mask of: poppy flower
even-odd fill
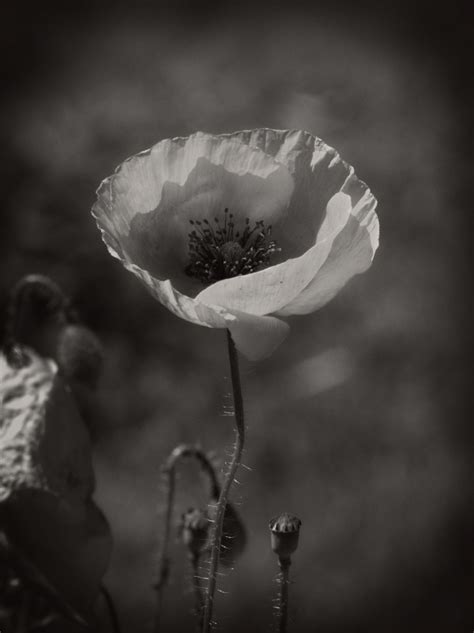
[[[263,129],[219,135],[198,132],[188,137],[166,139],[122,163],[113,175],[101,182],[92,211],[109,252],[144,283],[153,296],[176,315],[190,322],[213,328],[228,328],[237,347],[244,355],[253,360],[269,355],[287,335],[290,326],[281,318],[313,312],[327,303],[353,275],[365,271],[370,265],[378,244],[378,220],[375,213],[376,201],[367,186],[355,176],[353,168],[342,160],[337,152],[308,132]]]

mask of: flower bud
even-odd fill
[[[209,520],[206,513],[202,510],[190,508],[187,512],[182,515],[181,530],[182,541],[192,556],[197,557],[205,550],[208,540]]]
[[[246,529],[243,522],[233,504],[229,502],[226,505],[223,520],[221,541],[219,559],[219,563],[226,567],[232,567],[245,549],[247,540],[247,536]],[[209,506],[209,518],[211,522],[215,522],[218,499],[212,496]]]
[[[288,513],[283,513],[269,522],[269,526],[271,533],[271,546],[273,551],[283,560],[289,560],[291,556],[296,550],[298,546],[299,532],[301,525],[301,520],[295,516]]]
[[[26,360],[18,352],[20,346],[25,345],[31,348],[44,357],[53,358],[58,334],[58,329],[63,326],[71,315],[71,310],[67,299],[57,284],[48,277],[41,275],[27,275],[19,280],[12,290],[7,309],[7,315],[5,331],[5,349],[10,363],[18,367],[26,365]]]
[[[241,555],[245,549],[247,540],[246,530],[243,522],[235,508],[231,503],[227,503],[224,515],[220,553],[220,563],[227,567],[233,566],[235,562]]]
[[[60,334],[57,352],[58,363],[66,379],[75,381],[84,385],[95,390],[102,369],[103,361],[103,353],[101,344],[96,336],[86,327],[75,324],[71,324],[64,327]]]

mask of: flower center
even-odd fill
[[[185,269],[187,275],[198,279],[205,284],[210,284],[220,280],[250,273],[269,265],[271,255],[279,250],[274,241],[270,239],[271,231],[271,226],[265,227],[264,221],[257,221],[251,228],[249,217],[245,219],[244,227],[237,231],[232,214],[225,208],[223,223],[216,217],[212,223],[207,220],[189,220],[193,228],[189,235],[189,262]]]

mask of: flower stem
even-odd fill
[[[199,576],[199,565],[200,559],[199,555],[192,555],[190,559],[192,570],[192,580],[194,593],[195,605],[196,625],[196,629],[197,633],[201,633],[200,632],[202,628],[203,612],[203,598],[200,585]]]
[[[279,607],[278,611],[279,615],[279,633],[287,633],[288,605],[289,570],[292,561],[288,558],[279,558],[280,573],[279,584],[280,582],[279,603]]]
[[[156,599],[155,614],[153,628],[153,633],[159,633],[160,629],[160,624],[163,602],[163,593],[169,576],[170,564],[168,549],[170,537],[171,521],[174,500],[175,484],[175,476],[174,467],[163,469],[163,473],[166,479],[166,488],[167,492],[165,517],[162,541],[159,562],[159,568],[158,577],[154,587],[156,591]]]
[[[207,633],[211,630],[212,622],[214,596],[216,587],[217,575],[222,534],[223,520],[231,486],[242,457],[245,435],[244,412],[237,351],[229,331],[227,329],[227,338],[229,359],[234,402],[234,415],[236,430],[236,439],[229,469],[222,487],[216,508],[216,514],[211,535],[211,548],[208,583],[205,601],[202,633]]]

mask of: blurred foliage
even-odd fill
[[[471,430],[465,419],[462,391],[469,368],[463,346],[463,299],[469,278],[464,267],[463,202],[456,184],[467,180],[468,163],[460,160],[456,140],[462,136],[464,108],[455,95],[450,69],[453,53],[431,11],[422,20],[397,5],[384,13],[352,12],[340,2],[334,11],[248,10],[204,4],[198,15],[188,3],[173,11],[142,5],[143,12],[105,3],[92,11],[34,13],[14,23],[5,41],[18,56],[8,63],[12,89],[2,108],[2,139],[6,158],[2,175],[1,308],[5,308],[8,290],[21,275],[32,272],[51,275],[75,300],[86,323],[100,336],[107,354],[101,388],[101,414],[95,422],[98,500],[113,527],[115,550],[107,578],[126,631],[145,631],[150,624],[160,505],[159,468],[175,444],[197,442],[223,459],[232,439],[230,421],[225,415],[231,402],[223,335],[174,318],[107,254],[89,213],[98,184],[121,160],[163,138],[200,130],[220,132],[259,126],[305,128],[335,147],[369,185],[380,202],[381,246],[370,272],[353,280],[332,303],[315,315],[291,319],[291,336],[271,358],[258,364],[242,363],[248,422],[248,444],[234,499],[249,531],[247,549],[233,572],[226,573],[216,608],[221,631],[269,631],[276,569],[268,538],[268,520],[283,511],[295,512],[303,521],[300,546],[294,558],[290,619],[293,630],[400,632],[471,630],[470,584],[472,580],[470,532],[468,448]],[[167,596],[167,630],[189,630],[192,625],[192,599],[185,577],[186,553],[176,546],[175,574]],[[205,488],[191,465],[181,473],[178,507],[201,507]]]
[[[21,279],[13,290],[7,312],[8,316],[4,348],[0,354],[0,552],[1,562],[0,627],[7,632],[56,629],[63,616],[83,627],[94,619],[103,576],[109,564],[112,542],[109,525],[92,498],[95,486],[91,440],[86,425],[94,426],[94,385],[100,374],[101,346],[89,329],[76,323],[77,316],[61,290],[45,276],[31,275]],[[86,396],[89,409],[81,406]]]

